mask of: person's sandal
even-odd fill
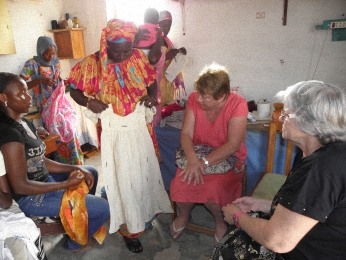
[[[170,226],[170,235],[175,239],[179,239],[182,234],[184,229],[185,229],[185,226],[181,227],[177,229],[175,226],[175,224],[173,220],[172,223]],[[172,235],[171,231],[171,227],[174,233]],[[179,234],[176,237],[176,235],[178,232]]]
[[[217,237],[215,233],[214,238],[214,246],[218,246],[217,245],[220,241],[218,237]]]
[[[128,247],[129,251],[130,251],[134,253],[139,253],[143,251],[143,246],[141,244],[140,240],[137,238],[131,238],[123,237],[126,245]]]

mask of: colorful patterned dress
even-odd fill
[[[49,67],[41,66],[36,60],[32,58],[25,63],[20,75],[27,81],[31,81],[41,77],[50,78],[56,82],[56,86],[52,87],[43,84],[33,87],[33,91],[32,104],[41,113],[44,106],[51,95],[60,82],[61,66],[59,62],[58,65]],[[74,137],[71,141],[67,142],[62,142],[58,140],[57,145],[58,148],[54,155],[54,159],[59,162],[64,163],[75,165],[80,165],[84,164],[84,160],[80,145],[78,138],[77,132],[75,132]]]
[[[109,232],[113,233],[119,231],[123,236],[136,237],[140,235],[145,228],[145,224],[159,213],[172,213],[168,196],[164,188],[157,157],[154,152],[158,152],[157,140],[151,124],[146,123],[143,107],[137,105],[142,97],[147,95],[147,88],[155,81],[155,70],[149,63],[146,56],[142,51],[134,49],[131,57],[123,62],[112,64],[102,61],[98,53],[92,54],[79,63],[72,69],[68,82],[71,88],[82,90],[85,95],[94,97],[109,105],[109,108],[101,113],[102,134],[101,139],[102,172],[106,181],[106,189],[111,215]]]

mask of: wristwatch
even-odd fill
[[[207,159],[204,157],[200,158],[203,160],[205,165],[208,167],[209,167],[209,163]]]
[[[243,214],[247,214],[245,212],[241,211],[238,212],[233,215],[233,221],[235,226],[239,228],[239,216]]]

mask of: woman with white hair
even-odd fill
[[[346,166],[346,95],[344,89],[318,81],[302,81],[277,94],[285,106],[280,117],[283,123],[282,137],[293,142],[301,150],[296,157],[295,162],[287,179],[272,201],[249,197],[240,198],[223,208],[224,215],[227,222],[241,228],[254,240],[275,252],[284,259],[345,259],[346,251],[345,245],[346,241],[346,198],[345,194],[346,180],[345,170]],[[271,216],[269,220],[251,217],[247,214],[250,210],[266,212]]]

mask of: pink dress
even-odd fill
[[[188,187],[186,182],[181,182],[181,176],[178,176],[182,170],[178,167],[176,175],[172,181],[170,187],[170,194],[173,201],[180,202],[205,203],[209,201],[213,201],[219,205],[224,206],[240,197],[242,188],[242,178],[245,172],[235,173],[233,169],[224,174],[211,174],[203,176],[204,184],[199,184],[195,186],[191,183]],[[193,139],[193,144],[201,144],[217,148],[226,142],[227,138],[228,123],[230,118],[234,117],[247,116],[248,112],[247,103],[245,99],[239,95],[234,93],[230,95],[218,117],[213,123],[209,123],[206,118],[203,110],[197,100],[197,91],[190,94],[186,107],[193,111],[195,116],[195,127]],[[245,162],[247,154],[247,149],[243,141],[239,149],[236,153],[237,158]]]

